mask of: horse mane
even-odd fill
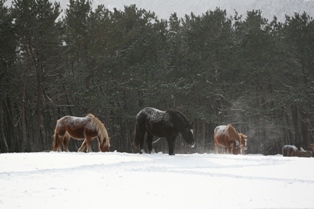
[[[105,138],[106,138],[106,142],[105,143],[106,146],[110,146],[110,139],[108,135],[108,133],[104,125],[98,118],[93,115],[93,114],[90,113],[86,116],[91,118],[92,125],[94,125],[97,131],[101,141]]]
[[[238,139],[240,143],[239,134],[231,124],[228,124],[226,128],[226,132],[228,133],[230,139]]]
[[[179,130],[182,133],[184,133],[186,128],[191,125],[190,124],[190,123],[184,114],[177,110],[167,110],[167,112],[171,115],[174,120],[173,121],[175,125]]]
[[[177,110],[167,110],[173,114],[175,113],[175,115],[182,119],[182,120],[186,122],[187,125],[189,122],[185,115],[179,111]]]

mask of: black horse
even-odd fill
[[[143,150],[144,138],[146,132],[147,134],[147,138],[148,152],[151,153],[152,149],[152,140],[154,135],[160,137],[165,137],[167,140],[169,152],[169,155],[174,155],[174,151],[175,139],[180,132],[187,144],[194,146],[193,130],[193,123],[189,123],[186,117],[181,113],[177,111],[173,110],[162,111],[155,108],[147,107],[139,112],[136,117],[136,122],[134,134],[134,142],[133,144],[137,149],[139,145],[141,154]]]

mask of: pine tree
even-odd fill
[[[22,76],[21,79],[22,82],[21,89],[23,101],[22,102],[22,126],[25,127],[26,119],[26,105],[36,105],[36,119],[34,133],[34,141],[28,140],[28,145],[24,145],[26,133],[23,133],[23,139],[21,142],[21,152],[25,149],[40,150],[48,144],[47,137],[51,137],[44,131],[48,128],[43,120],[43,109],[46,103],[52,101],[48,95],[49,88],[52,87],[48,84],[54,82],[55,78],[48,76],[53,73],[53,71],[56,65],[58,58],[60,42],[59,41],[59,30],[56,25],[56,21],[60,14],[60,3],[51,4],[48,0],[32,0],[28,1],[24,0],[15,0],[13,3],[13,8],[12,13],[14,17],[15,23],[14,23],[19,44],[19,64]],[[28,84],[35,84],[36,88],[35,90],[32,85]],[[25,100],[29,102],[29,104],[24,104]]]

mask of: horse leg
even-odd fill
[[[167,138],[168,149],[169,151],[169,155],[176,155],[174,153],[174,149],[175,139],[171,138]]]
[[[232,142],[231,147],[231,154],[237,154],[237,150],[236,143],[234,142]]]
[[[217,144],[214,145],[215,153],[216,154],[218,154],[218,148]]]
[[[285,148],[282,148],[282,154],[283,156],[287,156],[287,153]]]
[[[214,136],[214,146],[215,154],[218,154],[218,144]]]
[[[229,143],[228,144],[229,150],[229,154],[237,154],[237,148],[236,143],[237,142],[233,141]]]
[[[139,125],[143,123],[142,121],[139,122],[137,122],[134,133],[134,140],[133,144],[136,149],[140,148],[139,149],[139,153],[143,154],[142,153],[144,152],[143,148],[145,132],[146,132],[145,127],[143,125]]]
[[[229,143],[226,148],[225,146],[225,151],[227,154],[231,154],[232,153],[232,149]]]
[[[61,147],[63,143],[63,140],[65,132],[55,132],[53,146],[54,150],[60,152],[62,151]]]
[[[98,145],[99,152],[102,152],[102,148],[100,148],[104,146],[101,145],[101,141],[99,137],[97,137]]]
[[[144,145],[145,131],[141,132],[143,131],[139,131],[138,135],[139,134],[138,138],[139,136],[139,142],[140,152],[141,154],[144,153]]]
[[[68,145],[70,137],[68,133],[66,132],[63,139],[63,151],[69,152]]]
[[[152,151],[152,143],[153,135],[147,132],[147,141],[148,151],[150,155]]]
[[[92,138],[88,137],[85,138],[86,142],[86,146],[87,148],[86,152],[91,152],[92,151],[91,146]]]
[[[86,147],[86,139],[85,139],[78,150],[78,152],[83,152]]]

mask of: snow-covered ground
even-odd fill
[[[224,208],[314,208],[314,197],[313,193],[314,185],[314,158],[285,158],[281,156],[244,155],[186,154],[178,154],[171,156],[164,154],[133,154],[113,152],[109,153],[87,153],[44,152],[40,153],[24,153],[0,154],[0,209],[15,208],[133,208],[198,208]]]

